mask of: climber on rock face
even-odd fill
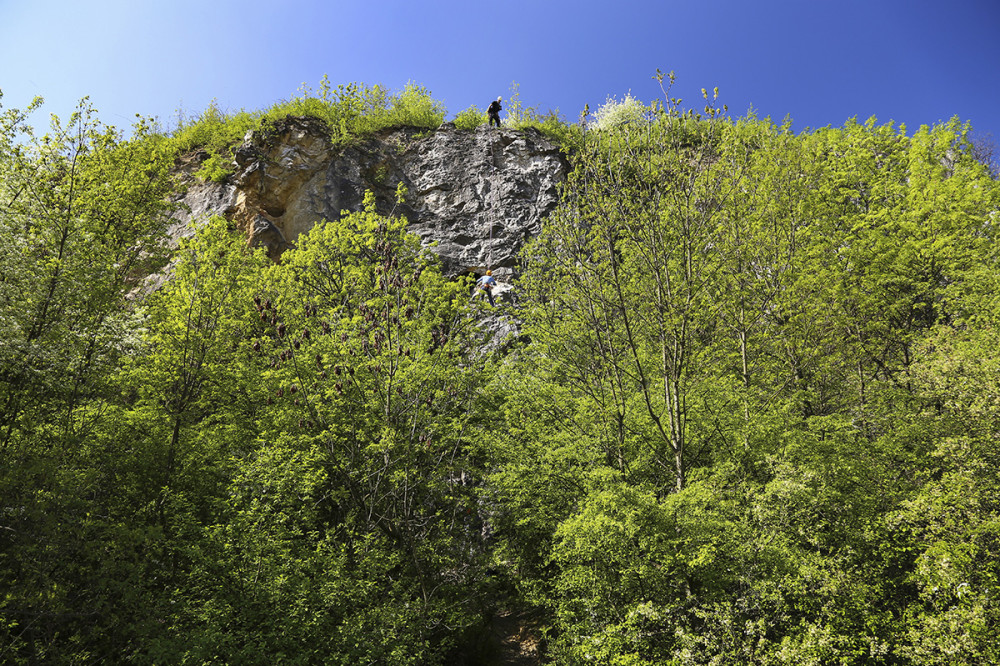
[[[479,290],[485,292],[491,306],[496,307],[495,301],[492,295],[492,290],[497,284],[496,280],[492,277],[492,271],[487,269],[486,273],[477,280],[476,284],[477,294]]]
[[[498,128],[501,124],[499,114],[502,109],[501,104],[502,97],[498,96],[498,98],[489,105],[487,111],[489,118],[489,123],[492,128],[494,121]]]

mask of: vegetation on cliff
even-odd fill
[[[311,117],[323,121],[329,129],[333,145],[343,145],[387,128],[404,126],[434,130],[444,122],[446,111],[444,105],[433,98],[428,90],[415,84],[410,84],[397,94],[380,85],[370,86],[359,83],[341,84],[334,88],[325,76],[316,92],[304,84],[292,99],[277,103],[265,111],[228,113],[212,105],[196,118],[180,122],[171,135],[170,144],[180,153],[198,150],[206,152],[206,158],[198,174],[203,180],[222,180],[230,175],[234,152],[248,131],[266,131],[273,121],[290,116]],[[580,128],[567,124],[554,112],[542,114],[532,107],[523,107],[515,82],[506,118],[506,125],[515,129],[535,128],[568,149],[578,144],[581,134]],[[471,130],[486,122],[486,113],[473,106],[457,114],[453,120],[458,129]]]
[[[148,298],[136,298],[143,275],[163,267],[173,157],[196,146],[218,157],[271,114],[321,114],[341,139],[396,121],[436,128],[445,112],[419,88],[395,97],[368,87],[330,89],[261,114],[226,116],[213,109],[167,138],[140,121],[129,137],[99,124],[89,108],[39,137],[16,109],[0,116],[0,662],[14,664],[497,663],[501,656],[490,632],[501,611],[530,614],[552,663],[970,664],[1000,662],[1000,484],[996,443],[1000,421],[998,258],[995,239],[1000,189],[958,121],[916,130],[859,121],[797,134],[765,118],[727,118],[708,91],[701,112],[684,111],[666,94],[664,103],[609,102],[588,127],[562,125],[575,142],[562,204],[524,254],[518,310],[526,334],[490,357],[468,283],[446,280],[400,219],[366,209],[318,225],[273,264],[218,218],[168,254],[174,279]]]

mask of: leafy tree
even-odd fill
[[[983,655],[986,630],[955,633],[961,616],[987,627],[993,613],[981,598],[950,619],[912,610],[933,555],[913,558],[922,537],[895,529],[914,497],[935,491],[925,459],[949,428],[929,412],[914,375],[926,335],[959,316],[975,263],[985,252],[996,207],[994,182],[972,155],[963,126],[955,122],[906,135],[871,121],[794,137],[786,128],[750,117],[731,123],[709,104],[704,116],[651,107],[649,124],[628,123],[589,134],[560,208],[525,254],[528,345],[518,369],[502,376],[512,399],[499,439],[494,484],[505,508],[503,549],[516,563],[526,597],[549,610],[558,655],[570,662],[642,663],[710,661],[808,663],[930,658],[934,635],[945,635],[973,661]],[[964,534],[946,548],[969,551]],[[976,508],[987,525],[993,508]]]
[[[219,343],[197,367],[214,396],[199,392],[190,408],[212,405],[211,413],[198,416],[197,448],[219,472],[225,492],[215,486],[176,505],[188,536],[176,546],[187,565],[175,588],[169,631],[143,658],[155,662],[193,655],[200,661],[268,663],[279,653],[307,663],[350,663],[360,659],[389,663],[435,663],[461,647],[486,608],[475,592],[483,587],[482,519],[475,492],[467,431],[482,416],[475,331],[464,313],[467,297],[463,285],[446,282],[415,236],[404,234],[405,220],[377,216],[370,196],[365,211],[315,226],[279,263],[256,275],[236,272],[237,290],[206,282],[204,298],[229,304],[239,316],[216,314],[204,320],[214,327],[230,321],[228,334],[210,337]],[[160,395],[189,386],[174,371],[203,356],[200,351],[164,356],[172,347],[157,343],[157,361],[142,366],[162,379],[142,382]],[[183,298],[164,304],[163,317],[189,333],[170,336],[186,349],[205,326],[190,326],[191,305]],[[190,280],[179,274],[177,280],[180,296],[190,294]],[[214,256],[216,243],[191,257]],[[228,374],[211,382],[216,367]]]
[[[156,254],[166,223],[169,157],[157,140],[147,140],[149,125],[141,121],[134,129],[136,136],[126,143],[113,128],[103,128],[93,120],[93,110],[85,102],[64,127],[54,117],[51,132],[38,139],[23,124],[23,117],[16,109],[5,114],[4,145],[2,284],[4,342],[0,352],[0,400],[4,406],[0,424],[0,442],[9,447],[20,432],[39,434],[49,428],[64,435],[87,426],[77,409],[116,360],[116,340],[127,337],[128,313],[120,307]],[[28,138],[21,144],[18,133]]]
[[[98,590],[124,592],[122,585],[92,565],[105,557],[100,536],[105,522],[98,500],[103,465],[115,464],[95,444],[106,404],[120,389],[113,379],[116,366],[135,340],[138,322],[132,298],[145,274],[156,266],[167,218],[170,154],[151,134],[149,122],[138,120],[128,141],[113,128],[101,126],[86,99],[65,125],[54,117],[48,134],[38,137],[26,123],[26,113],[8,109],[0,121],[0,392],[0,494],[3,498],[0,537],[0,575],[6,592],[2,603],[4,660],[58,663],[69,658],[59,646],[65,635],[98,636],[110,626],[103,621],[115,608]]]
[[[995,632],[997,617],[997,487],[995,438],[997,423],[995,372],[997,361],[995,251],[978,252],[979,263],[969,266],[960,282],[951,283],[953,318],[929,331],[917,345],[913,381],[924,406],[919,416],[925,431],[934,434],[926,459],[927,481],[885,519],[896,533],[902,534],[911,566],[906,570],[907,582],[917,588],[904,612],[906,637],[898,649],[901,656],[917,663],[986,663],[997,660]],[[975,195],[996,198],[997,192],[980,182]]]
[[[534,310],[530,316],[533,337],[548,347],[546,357],[574,372],[567,378],[595,398],[611,420],[622,469],[628,460],[643,460],[636,467],[655,473],[663,487],[684,488],[689,444],[701,449],[711,436],[706,433],[689,442],[692,420],[690,401],[711,405],[713,390],[697,369],[703,358],[699,341],[710,334],[712,309],[707,284],[717,270],[717,221],[722,204],[733,196],[739,175],[724,170],[716,160],[716,145],[729,126],[721,122],[709,123],[667,112],[642,128],[625,125],[597,136],[588,154],[579,155],[565,206],[556,212],[540,238],[528,251],[529,271],[525,284]],[[628,437],[639,447],[626,454],[623,450]]]

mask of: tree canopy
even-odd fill
[[[256,250],[225,219],[213,218],[176,247],[166,246],[175,156],[197,147],[211,154],[204,177],[222,176],[235,138],[279,113],[320,115],[340,142],[385,122],[439,126],[445,110],[418,86],[393,95],[378,87],[323,86],[265,114],[226,115],[214,108],[167,136],[141,118],[129,135],[101,124],[89,105],[39,136],[20,109],[2,110],[0,123],[0,662],[16,664],[134,663],[139,664],[502,664],[501,617],[521,617],[540,642],[539,664],[980,664],[1000,661],[1000,482],[996,442],[1000,432],[1000,309],[996,239],[1000,185],[959,119],[914,131],[869,120],[803,132],[751,115],[733,120],[707,90],[702,111],[682,110],[664,78],[664,102],[608,101],[594,122],[571,126],[528,110],[519,113],[564,138],[572,168],[559,206],[524,252],[517,282],[520,337],[492,345],[483,302],[470,301],[470,282],[447,278],[401,217],[376,213],[374,203],[317,224],[275,263]],[[170,276],[153,294],[140,287],[153,272]],[[459,113],[462,126],[476,127],[478,109]]]

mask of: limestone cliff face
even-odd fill
[[[542,220],[558,203],[558,187],[567,174],[567,164],[559,149],[534,130],[521,131],[483,126],[473,131],[457,130],[450,122],[433,131],[404,128],[386,130],[347,147],[331,147],[324,123],[311,118],[286,118],[269,131],[249,133],[236,155],[237,171],[228,184],[191,183],[182,201],[188,211],[177,219],[180,223],[220,213],[245,229],[252,243],[262,244],[275,259],[320,219],[337,219],[343,210],[360,210],[365,189],[375,192],[379,212],[403,215],[410,221],[410,228],[427,246],[436,240],[435,252],[440,256],[446,275],[495,268],[500,276],[514,272],[517,254],[527,239],[539,232]],[[397,207],[394,194],[400,181],[408,188],[407,202]]]

